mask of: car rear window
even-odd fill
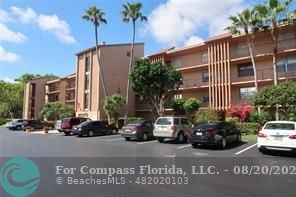
[[[159,118],[156,122],[157,125],[171,125],[172,123],[172,119],[170,118]]]
[[[80,124],[83,126],[86,126],[92,123],[90,121],[86,121]]]
[[[214,129],[218,126],[214,124],[202,124],[198,126],[197,125],[196,129],[206,129],[206,130],[210,129]]]
[[[267,123],[264,129],[271,130],[295,130],[295,124],[289,123]]]
[[[142,124],[144,122],[132,122],[128,124],[126,125],[128,126],[138,126]]]
[[[64,119],[63,118],[62,123],[67,124],[68,124],[70,123],[70,119]]]

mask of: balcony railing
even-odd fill
[[[254,54],[256,55],[260,55],[269,54],[273,52],[273,44],[271,43],[267,43],[263,44],[255,44],[254,49]],[[291,49],[296,49],[296,39],[288,39],[284,40],[278,41],[278,51],[281,52]],[[247,57],[249,56],[249,50],[247,46],[245,48],[239,49],[236,47],[232,48],[231,51],[231,58],[234,59],[238,58]]]
[[[257,70],[257,80],[273,80],[274,78],[274,76],[273,69],[269,69],[267,70]],[[291,71],[287,71],[279,72],[278,70],[277,75],[278,79],[285,78],[289,79],[290,78],[296,78],[296,70],[289,70]],[[251,76],[239,77],[237,73],[231,75],[231,81],[234,82],[239,82],[252,81],[254,80],[254,76]]]
[[[67,89],[71,89],[75,88],[75,83],[68,83],[66,86]]]
[[[203,79],[198,79],[194,78],[196,79],[183,79],[183,85],[180,86],[181,89],[200,88],[198,87],[205,86],[209,85],[209,82],[205,82],[201,80]]]
[[[52,92],[60,91],[60,88],[57,86],[49,86],[48,91],[49,93]]]

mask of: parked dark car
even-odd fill
[[[64,132],[66,136],[67,135],[70,135],[72,131],[73,127],[73,126],[78,125],[86,121],[91,121],[91,120],[87,118],[77,117],[73,117],[69,118],[66,118],[62,120],[61,124],[60,129],[57,130],[60,132]]]
[[[219,147],[223,149],[226,148],[227,144],[233,142],[240,142],[241,140],[241,134],[239,130],[237,129],[235,125],[227,122],[222,122],[218,123],[209,123],[201,124],[196,127],[193,128],[193,131],[189,138],[189,142],[191,143],[193,147],[197,147],[199,144],[204,145],[216,145],[221,146]]]
[[[154,122],[150,121],[140,120],[139,121],[135,121],[130,123],[123,127],[123,131],[121,135],[128,141],[133,138],[133,139],[146,141],[148,139],[153,137],[153,134]]]
[[[91,137],[95,135],[100,135],[113,134],[117,133],[118,129],[116,127],[109,125],[106,123],[102,121],[86,121],[82,123],[73,127],[73,133],[80,136],[80,137],[83,136],[87,135],[87,136]]]
[[[33,130],[38,129],[42,129],[46,127],[50,128],[50,129],[54,128],[54,125],[51,123],[45,121],[39,120],[28,120],[24,123],[23,128],[23,129],[25,132],[27,128],[32,128]]]

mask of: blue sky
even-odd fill
[[[85,9],[91,6],[95,5],[100,8],[106,13],[107,25],[102,25],[99,31],[100,41],[105,41],[108,43],[126,43],[131,41],[131,24],[125,24],[121,22],[121,17],[119,13],[125,0],[0,0],[0,79],[4,79],[8,81],[16,78],[26,72],[40,74],[51,73],[62,76],[75,72],[75,53],[94,45],[93,27],[90,23],[86,22],[81,19]],[[146,55],[163,48],[171,46],[175,46],[179,47],[200,42],[211,36],[222,33],[224,28],[228,21],[227,16],[261,1],[232,0],[142,0],[143,6],[143,13],[149,17],[149,22],[138,24],[136,41],[141,42],[145,42],[145,53]],[[293,7],[295,10],[295,1]],[[1,32],[4,32],[1,37]]]

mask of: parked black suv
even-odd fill
[[[87,118],[77,117],[73,117],[69,118],[66,118],[62,120],[60,129],[57,131],[62,132],[64,132],[66,136],[67,135],[70,135],[72,131],[73,126],[75,126],[81,124],[83,122],[87,121],[91,121],[91,120]]]
[[[27,128],[30,128],[34,130],[37,129],[42,129],[46,127],[50,128],[50,129],[54,128],[54,125],[51,123],[45,121],[39,120],[28,120],[24,123],[23,128],[23,129],[25,132]]]
[[[117,133],[118,129],[116,127],[109,125],[106,123],[102,121],[86,121],[76,126],[73,126],[73,133],[80,136],[80,137],[86,135],[90,137],[94,136],[95,135],[100,135],[113,134]]]
[[[131,138],[135,138],[137,140],[141,140],[145,141],[149,139],[150,138],[154,137],[153,134],[154,122],[150,121],[140,120],[139,121],[135,121],[130,123],[123,127],[123,133],[121,134],[128,142]]]
[[[235,125],[227,122],[221,122],[219,123],[209,123],[201,124],[196,127],[193,128],[193,131],[189,138],[189,142],[191,143],[193,147],[197,147],[199,144],[212,145],[219,145],[222,149],[226,148],[227,144],[231,142],[240,142],[241,140],[241,134],[239,130],[237,129]]]

